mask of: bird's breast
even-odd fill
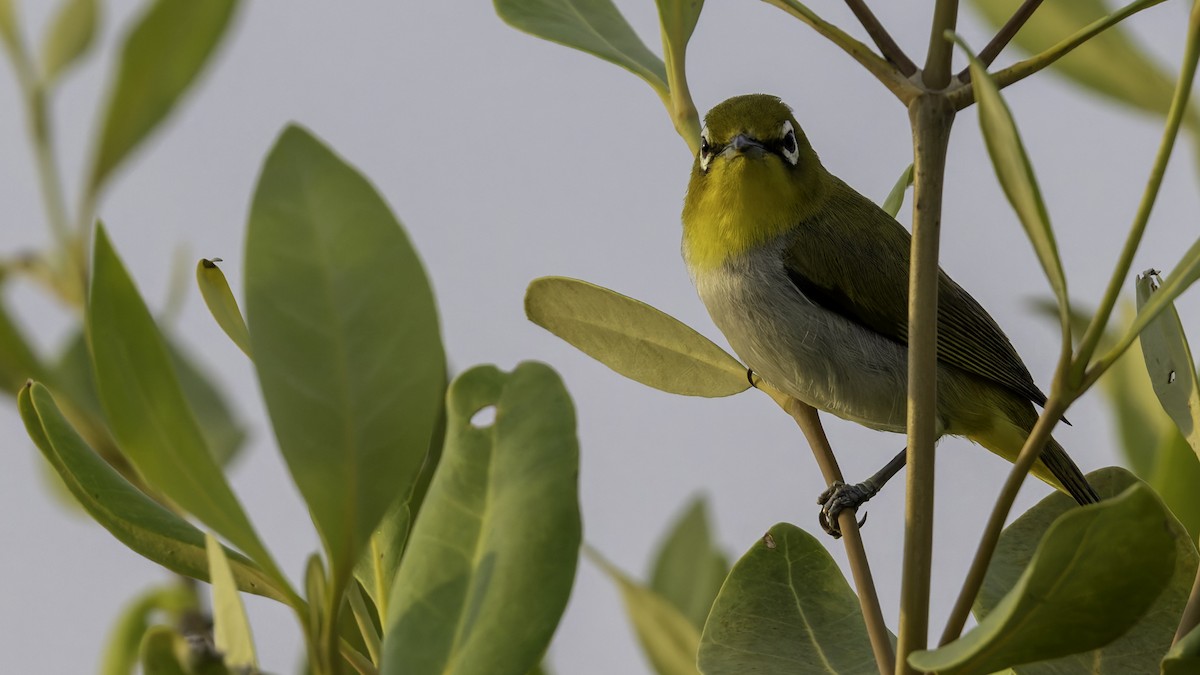
[[[788,278],[782,260],[787,237],[727,260],[723,265],[709,268],[691,266],[694,283],[713,320],[741,359],[774,387],[813,406],[876,429],[901,432],[905,429],[907,368],[905,347],[808,300]]]

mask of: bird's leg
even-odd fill
[[[822,507],[819,516],[819,521],[823,529],[834,538],[841,538],[841,533],[837,518],[841,512],[848,509],[855,510],[871,498],[906,464],[907,448],[903,449],[880,470],[861,483],[849,485],[841,481],[835,481],[819,496],[817,501]],[[864,524],[866,519],[865,514],[859,524]]]

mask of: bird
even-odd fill
[[[778,96],[752,93],[723,101],[706,114],[682,210],[682,254],[693,282],[713,321],[753,376],[812,407],[879,431],[906,432],[910,233],[890,215],[825,168],[790,109]],[[979,302],[938,268],[936,435],[962,436],[1013,462],[1038,418],[1035,406],[1047,401],[1007,336]],[[1031,472],[1083,505],[1098,502],[1100,498],[1062,446],[1051,437]],[[853,485],[834,484],[820,496],[822,527],[837,537],[837,512],[860,506],[905,464],[904,450],[869,480]]]

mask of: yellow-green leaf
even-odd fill
[[[86,189],[94,196],[114,169],[165,119],[205,67],[225,33],[237,4],[236,0],[154,0],[125,37],[110,98],[103,116],[100,135]]]
[[[658,675],[699,675],[696,660],[701,638],[700,629],[669,600],[654,590],[636,582],[594,551],[589,551],[590,557],[612,580],[620,590],[626,613],[633,626],[644,653]]]
[[[185,665],[188,651],[186,641],[171,628],[164,626],[155,626],[145,633],[140,649],[140,659],[143,675],[189,675],[190,671]]]
[[[910,163],[901,175],[881,205],[882,209],[894,218],[895,218],[903,204],[907,190],[913,183],[913,165]]]
[[[185,611],[196,611],[200,609],[195,591],[181,582],[166,586],[154,588],[138,596],[123,609],[109,635],[108,642],[99,672],[103,675],[132,675],[137,665],[140,646],[155,614],[165,613],[169,620],[173,620]]]
[[[678,320],[646,304],[615,292],[583,281],[562,277],[544,277],[533,281],[526,292],[525,305],[527,316],[534,322],[626,377],[666,392],[692,396],[719,397],[739,393],[749,388],[745,367],[715,344]]]
[[[1066,281],[1049,217],[1032,167],[1010,112],[999,91],[982,65],[960,40],[959,42],[969,58],[971,78],[975,89],[981,129],[998,179],[1010,203],[1023,225],[1059,303],[1060,313],[1065,324],[1069,303]]]
[[[1162,661],[1161,670],[1161,675],[1193,675],[1200,671],[1200,628],[1195,628],[1173,645]]]
[[[79,436],[63,416],[53,398],[44,386],[33,382],[18,395],[18,408],[28,434],[73,495],[94,519],[130,549],[176,573],[205,581],[209,579],[205,540],[202,532],[182,518],[152,500],[128,482],[93,451]],[[286,603],[292,595],[286,587],[268,576],[252,562],[239,553],[227,552],[239,589]]]
[[[1118,24],[1092,38],[1055,63],[1053,70],[1096,93],[1125,104],[1162,115],[1166,115],[1174,90],[1174,80],[1136,42],[1128,31]],[[1043,52],[1080,29],[1113,13],[1110,2],[1103,0],[1070,0],[1042,3],[1014,38],[1013,43],[1031,55]],[[1007,21],[1024,0],[973,0],[972,4],[988,22],[997,28]],[[1143,8],[1159,4],[1163,0],[1138,0],[1129,6]]]
[[[1200,383],[1196,378],[1195,366],[1185,333],[1174,304],[1170,304],[1138,334],[1145,364],[1151,383],[1160,403],[1195,451],[1200,457]],[[1139,309],[1146,304],[1151,296],[1159,290],[1161,279],[1154,269],[1137,277],[1136,294]]]
[[[212,587],[213,635],[216,648],[222,655],[226,666],[245,672],[256,672],[258,667],[250,625],[228,560],[221,545],[211,533],[206,533],[206,547]]]
[[[243,317],[223,271],[216,264],[221,259],[200,259],[196,269],[197,283],[207,307],[219,326],[247,357],[251,357],[251,351],[249,334]]]
[[[495,9],[500,18],[513,27],[543,39],[586,52],[627,69],[645,81],[665,100],[668,96],[667,76],[663,61],[646,47],[611,0],[494,0]],[[685,20],[680,23],[681,27],[688,25]]]
[[[48,84],[52,84],[90,48],[93,43],[97,28],[99,9],[97,0],[62,0],[59,10],[49,25],[42,44],[42,56],[41,61],[44,81]]]
[[[650,587],[673,605],[698,629],[702,629],[715,598],[729,571],[729,563],[725,555],[717,546],[709,523],[707,501],[703,498],[697,498],[690,504],[662,542],[653,564]]]
[[[410,493],[424,462],[440,408],[446,370],[435,304],[426,273],[400,222],[367,179],[308,131],[291,124],[278,138],[265,161],[250,209],[245,257],[246,316],[254,364],[279,446],[328,552],[330,588],[342,589],[381,518],[400,496]]]
[[[86,329],[96,375],[95,383],[113,435],[121,449],[149,484],[214,529],[279,579],[283,578],[250,522],[212,454],[181,387],[171,355],[151,315],[111,243],[104,227],[98,226],[95,235],[90,293],[86,313]]]

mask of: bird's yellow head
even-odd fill
[[[684,253],[689,266],[714,267],[799,225],[805,219],[819,211],[828,192],[830,176],[824,169],[788,106],[775,96],[755,94],[730,98],[712,109],[705,118],[700,150],[694,162],[683,212]]]

